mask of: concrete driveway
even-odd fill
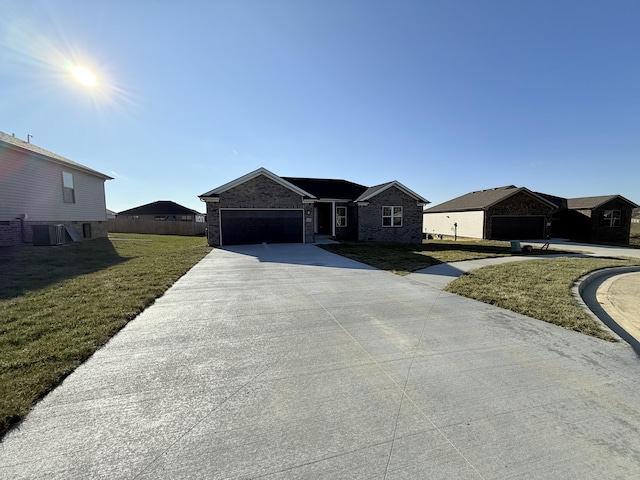
[[[0,445],[0,479],[227,479],[231,478],[480,479],[591,479],[636,478],[640,467],[640,360],[628,345],[608,343],[435,289],[334,255],[310,245],[271,245],[216,249],[40,403],[19,428],[10,433]]]

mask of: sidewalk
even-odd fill
[[[628,273],[628,269],[621,274],[609,273],[607,279],[589,288],[581,288],[578,295],[583,299],[584,307],[590,315],[594,315],[617,334],[632,345],[636,350],[640,350],[640,290],[640,273]],[[613,257],[640,257],[640,250],[627,248],[580,244],[556,241],[553,245],[569,250],[574,250],[576,254],[566,254],[534,256],[519,256],[490,258],[436,265],[408,274],[407,278],[422,284],[442,290],[450,283],[468,271],[494,265],[529,260],[538,260],[562,257],[598,256]],[[523,242],[538,247],[543,243]]]

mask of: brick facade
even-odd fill
[[[0,247],[10,246],[14,246],[19,245],[23,243],[21,231],[22,225],[19,220],[13,220],[11,221],[6,221],[0,222]]]
[[[599,241],[628,244],[629,242],[633,209],[626,203],[619,199],[615,199],[597,208],[590,212],[591,227],[590,238],[594,241]],[[616,227],[606,226],[602,225],[602,218],[606,210],[619,210],[621,214],[620,226]]]
[[[358,240],[400,243],[422,243],[422,222],[423,206],[417,204],[417,200],[394,186],[369,199],[368,205],[358,205]],[[382,206],[403,206],[403,227],[382,226]]]
[[[494,216],[542,216],[545,218],[544,222],[545,228],[544,237],[549,233],[547,225],[551,222],[551,217],[554,207],[527,193],[522,191],[511,196],[488,208],[485,215],[485,227],[484,238],[493,238],[491,228],[492,223],[490,219]]]
[[[304,237],[306,243],[313,243],[315,239],[313,225],[313,205],[304,203],[301,195],[263,175],[260,175],[220,194],[218,202],[207,202],[207,220],[208,230],[207,237],[209,246],[220,246],[220,210],[225,208],[270,209],[298,209],[304,211]]]

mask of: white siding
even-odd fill
[[[30,154],[9,148],[0,148],[0,221],[11,220],[25,213],[28,221],[106,221],[106,208],[104,188],[104,179],[76,169],[71,166],[65,166],[38,158]],[[75,193],[75,203],[64,203],[62,171],[72,173]]]
[[[423,214],[423,232],[433,235],[440,235],[453,236],[455,232],[454,223],[457,223],[457,235],[460,237],[477,238],[482,239],[484,232],[483,226],[484,224],[484,211],[467,211],[463,212],[427,213]]]

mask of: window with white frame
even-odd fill
[[[346,227],[347,225],[347,207],[343,206],[337,206],[336,209],[336,226],[339,227]]]
[[[382,206],[382,223],[383,227],[401,227],[403,223],[403,206]]]
[[[73,178],[73,174],[68,172],[62,172],[63,186],[63,199],[64,203],[75,203],[75,195]]]
[[[621,210],[606,210],[602,212],[601,226],[608,227],[620,227],[621,223]]]

